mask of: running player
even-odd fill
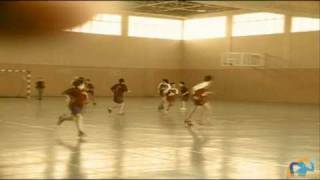
[[[159,94],[161,98],[160,105],[159,103],[158,110],[160,111],[164,109],[164,105],[166,101],[166,94],[170,88],[169,80],[167,79],[163,79],[161,83],[159,83],[158,88]]]
[[[108,112],[111,113],[112,113],[113,109],[119,107],[119,111],[118,114],[123,115],[124,113],[124,109],[125,105],[124,100],[124,93],[129,92],[127,87],[123,78],[121,78],[120,80],[119,78],[119,83],[116,84],[111,87],[111,91],[113,92],[113,99],[114,105],[108,108]]]
[[[181,81],[179,84],[180,88],[181,96],[181,106],[180,110],[182,111],[186,111],[187,110],[186,106],[187,102],[189,99],[189,91],[184,82]]]
[[[68,115],[61,115],[57,124],[60,125],[65,121],[75,121],[78,132],[78,136],[80,137],[85,136],[85,134],[83,130],[83,119],[82,112],[84,107],[87,103],[88,99],[88,95],[85,90],[85,83],[83,79],[79,78],[75,80],[72,83],[74,87],[66,90],[62,93],[67,97],[68,105],[68,106],[71,112],[71,115],[67,116]]]
[[[167,103],[165,103],[167,106],[164,112],[167,114],[169,111],[171,107],[172,107],[177,95],[179,94],[179,90],[176,88],[176,84],[174,82],[170,83],[170,88],[167,90],[165,102]]]
[[[45,87],[45,83],[43,79],[42,78],[38,78],[40,79],[36,82],[35,88],[37,89],[38,95],[38,100],[42,100],[43,96],[43,94]]]
[[[204,77],[204,81],[194,86],[192,90],[192,96],[195,106],[191,113],[189,115],[184,122],[188,126],[192,126],[193,124],[192,119],[191,121],[192,116],[196,111],[197,109],[201,107],[205,108],[207,112],[211,112],[211,106],[209,102],[208,101],[208,95],[213,93],[208,90],[212,81],[212,76],[208,75]]]

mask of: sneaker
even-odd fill
[[[193,124],[190,120],[185,120],[184,122],[186,127],[190,127],[194,125]]]
[[[63,116],[59,116],[59,119],[57,123],[58,126],[62,124],[64,121]]]
[[[110,108],[108,108],[108,112],[111,113],[112,113],[112,109]]]
[[[196,122],[197,124],[202,125],[208,125],[209,123],[209,121],[208,120],[198,119]]]
[[[119,112],[118,115],[124,115],[126,113],[123,112]]]
[[[84,132],[80,131],[79,131],[78,135],[79,137],[83,137],[87,136]]]
[[[159,112],[160,111],[164,109],[164,106],[163,105],[159,105],[158,108]]]

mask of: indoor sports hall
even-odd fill
[[[273,179],[320,178],[320,132],[320,79],[319,69],[320,61],[320,5],[319,1],[204,1],[177,0],[173,1],[0,1],[0,179]]]

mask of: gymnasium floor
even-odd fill
[[[17,99],[4,99],[0,99],[0,178],[111,178],[286,178],[286,173],[289,163],[303,156],[316,160],[316,167],[319,167],[319,106],[313,105],[282,104],[276,103],[260,103],[216,101],[212,102],[213,112],[210,123],[205,127],[196,127],[190,130],[183,126],[183,115],[176,106],[169,115],[161,115],[156,109],[158,102],[158,98],[127,98],[127,114],[123,116],[107,114],[106,107],[110,102],[110,98],[99,98],[96,107],[90,105],[86,110],[85,119],[85,130],[89,137],[82,139],[77,139],[75,125],[71,122],[66,122],[58,129],[55,124],[59,115],[68,112],[63,98],[47,98],[41,103],[35,100]],[[201,117],[197,113],[194,118]]]

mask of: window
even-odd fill
[[[320,20],[319,18],[315,18],[299,17],[293,17],[292,20],[291,32],[298,32],[315,31],[319,31],[320,29]]]
[[[185,20],[184,23],[184,39],[188,40],[193,39],[204,39],[208,38],[225,37],[226,35],[226,18],[227,17],[223,16],[222,17],[218,17],[204,18],[199,19]]]
[[[178,40],[182,39],[182,21],[180,20],[158,18],[142,17],[136,16],[129,16],[129,29],[128,36],[135,37],[145,37],[152,38],[171,39]]]
[[[84,24],[74,28],[68,29],[67,31],[77,32],[88,33],[96,34],[113,35],[121,35],[121,16],[119,15],[101,14],[97,14],[93,19],[89,21]]]
[[[233,16],[233,26],[232,35],[235,36],[246,36],[255,35],[270,34],[283,33],[284,31],[284,15],[271,13],[266,13],[262,12],[260,13],[252,13],[236,15]]]

